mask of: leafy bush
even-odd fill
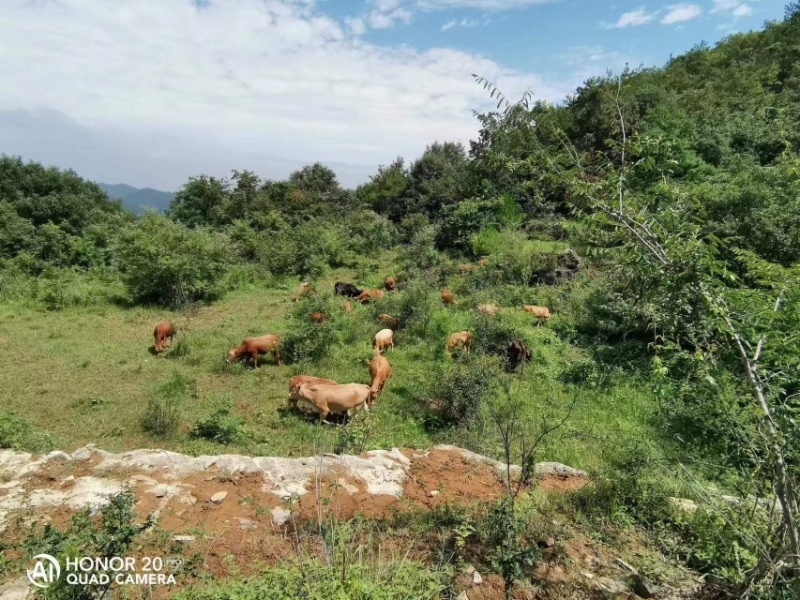
[[[176,371],[167,382],[161,385],[156,395],[151,397],[141,419],[142,428],[146,431],[155,435],[165,437],[173,435],[178,429],[180,422],[179,402],[191,392],[195,396],[197,391],[193,389],[193,382]]]
[[[151,527],[154,521],[151,514],[138,525],[134,510],[135,498],[132,492],[127,491],[109,497],[109,503],[100,510],[99,518],[92,514],[91,508],[82,509],[71,517],[69,527],[62,531],[47,522],[42,533],[32,532],[22,545],[29,558],[41,553],[49,554],[54,557],[63,565],[65,558],[88,556],[108,559],[129,556],[129,551],[141,533]],[[110,584],[69,583],[63,575],[53,584],[48,587],[46,597],[56,600],[88,600],[106,595],[115,584],[113,574],[109,572]],[[92,572],[99,575],[104,571],[99,570]]]
[[[30,422],[11,413],[4,412],[0,414],[0,448],[7,448],[20,451],[39,452],[47,451],[53,447],[53,442],[48,434],[36,431]]]
[[[201,229],[190,230],[160,215],[147,214],[134,225],[123,231],[115,246],[115,263],[133,298],[139,302],[152,303],[177,307],[188,303],[210,301],[219,297],[224,290],[224,277],[228,269],[230,256],[227,239],[222,235]]]
[[[343,227],[339,227],[321,220],[311,220],[292,227],[287,227],[273,233],[262,233],[259,237],[257,253],[259,261],[272,272],[281,275],[298,275],[302,277],[314,277],[320,275],[328,268],[336,268],[347,264],[354,259],[347,235]]]
[[[231,403],[221,403],[211,415],[207,418],[197,422],[192,431],[192,436],[207,439],[221,444],[228,445],[239,439],[242,434],[243,429],[244,419],[234,413]]]
[[[479,420],[481,403],[489,399],[496,381],[499,376],[499,366],[498,361],[485,358],[471,357],[466,360],[457,362],[439,371],[434,379],[434,384],[430,393],[437,412],[445,423],[457,424]]]
[[[230,600],[293,600],[297,598],[358,598],[366,600],[405,600],[409,598],[424,600],[437,600],[445,586],[440,575],[419,564],[408,560],[371,565],[355,563],[344,568],[337,564],[328,565],[315,560],[306,560],[302,562],[287,562],[280,566],[267,569],[258,577],[240,581],[218,583],[206,588],[195,587],[187,589],[176,596],[177,600],[209,600],[223,598]]]
[[[451,250],[461,253],[469,252],[472,248],[470,241],[473,235],[490,227],[496,227],[498,213],[501,207],[501,202],[497,200],[488,201],[471,200],[443,207],[443,218],[435,238],[436,247],[441,250]]]

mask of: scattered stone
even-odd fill
[[[552,537],[548,537],[537,541],[537,546],[542,549],[547,548],[552,548],[555,544],[555,539]]]
[[[86,447],[79,449],[72,453],[71,458],[76,461],[84,461],[88,460],[93,456],[94,452],[94,447],[91,445],[87,445]]]
[[[476,585],[481,585],[483,582],[482,576],[476,571],[474,571],[473,574],[473,584]]]
[[[615,558],[614,561],[617,565],[619,567],[623,570],[630,572],[628,573],[636,574],[637,570],[631,565],[623,560],[619,558]]]
[[[469,600],[469,598],[466,592],[466,590],[463,590],[456,598],[456,600]]]
[[[285,509],[281,506],[276,506],[270,511],[272,516],[272,520],[275,525],[279,527],[285,524],[288,520],[291,514],[291,512]]]
[[[668,497],[668,502],[675,508],[684,512],[694,512],[698,509],[698,505],[693,501],[689,499],[680,498],[672,497]]]
[[[216,493],[210,498],[210,502],[217,504],[219,504],[223,502],[226,497],[227,497],[228,493],[227,491],[221,491]]]
[[[23,577],[9,582],[0,586],[0,599],[5,600],[25,600],[28,595],[29,589],[29,584],[26,577]]]
[[[168,486],[163,484],[159,484],[161,485],[157,485],[149,490],[147,490],[158,498],[162,498],[166,496],[168,492]]]
[[[173,541],[181,543],[189,543],[194,541],[195,540],[195,536],[191,535],[174,535],[172,538]]]
[[[238,520],[240,524],[240,528],[244,530],[250,530],[254,529],[258,527],[257,523],[249,519],[240,517]]]
[[[69,475],[61,480],[62,487],[64,485],[74,485],[75,479],[74,475]]]
[[[475,568],[471,564],[467,564],[463,572],[467,574],[472,574],[475,572]]]
[[[635,573],[631,576],[632,586],[635,593],[642,598],[648,599],[656,597],[659,588],[646,578],[638,573]]]
[[[433,490],[429,492],[429,496],[432,497],[438,496],[440,494],[439,490]]]
[[[187,504],[193,506],[197,503],[197,498],[191,494],[187,494],[183,496],[178,500],[182,503]]]
[[[597,588],[603,591],[614,595],[627,594],[629,591],[628,585],[624,582],[606,577],[602,577],[597,579],[595,584]]]
[[[64,461],[71,461],[72,457],[65,452],[56,450],[51,452],[44,457],[44,462],[48,462],[48,461],[56,459]]]
[[[593,579],[594,577],[594,575],[588,572],[584,571],[583,570],[582,575],[588,579]]]

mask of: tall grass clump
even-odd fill
[[[176,371],[171,379],[161,386],[156,394],[149,399],[148,404],[141,419],[142,428],[147,432],[160,437],[168,437],[174,434],[178,429],[180,422],[179,402],[190,393],[193,382]]]

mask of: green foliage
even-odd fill
[[[219,583],[207,588],[194,587],[182,592],[176,597],[180,600],[208,600],[222,598],[233,600],[292,600],[296,598],[356,598],[364,600],[404,600],[411,598],[436,600],[445,587],[439,574],[411,561],[387,563],[376,566],[354,563],[343,568],[339,565],[329,565],[309,559],[298,562],[289,562],[277,567],[266,569],[260,576],[241,581]]]
[[[61,564],[65,564],[65,558],[95,557],[109,559],[116,557],[131,556],[129,552],[141,533],[151,527],[153,520],[151,514],[138,525],[134,508],[135,498],[132,492],[123,492],[109,497],[109,503],[101,509],[99,519],[93,516],[90,508],[83,509],[71,517],[69,527],[62,531],[47,523],[42,534],[31,533],[23,546],[29,558],[41,553],[46,553],[56,558]],[[56,583],[49,586],[45,597],[57,600],[89,600],[106,594],[115,586],[113,572],[108,572],[110,584],[69,584],[63,575]],[[98,575],[103,574],[102,570],[92,572]]]
[[[164,217],[154,214],[147,214],[135,224],[124,230],[115,245],[115,262],[132,297],[138,301],[164,305],[179,306],[190,303],[214,300],[220,296],[224,288],[224,277],[227,271],[230,257],[229,244],[222,235],[206,230],[190,230]]]
[[[38,452],[43,452],[52,449],[53,443],[49,435],[37,431],[30,422],[17,416],[10,412],[2,412],[0,415],[0,448],[7,448],[19,451]]]
[[[14,258],[25,252],[31,257],[28,265],[32,273],[37,273],[47,266],[68,267],[86,267],[104,265],[109,261],[108,245],[116,232],[132,215],[123,210],[119,202],[112,202],[102,190],[94,184],[84,180],[72,171],[47,168],[36,162],[24,163],[21,158],[2,155],[0,159],[0,260]]]
[[[434,383],[430,393],[437,413],[442,421],[447,424],[474,423],[480,416],[480,405],[489,399],[500,373],[499,365],[497,361],[481,357],[471,357],[440,368],[433,379]]]
[[[195,425],[192,431],[194,437],[207,439],[220,444],[228,445],[236,441],[244,433],[242,428],[244,421],[240,416],[236,415],[231,402],[219,402],[213,413],[207,418],[199,420]]]
[[[442,209],[442,221],[435,237],[436,247],[441,250],[452,250],[463,254],[471,250],[470,240],[473,235],[491,228],[496,228],[499,210],[502,206],[501,201],[489,201],[469,200],[446,206]]]
[[[141,418],[141,424],[143,429],[151,434],[163,437],[169,437],[176,432],[180,424],[180,411],[179,402],[192,392],[193,382],[187,379],[176,371],[167,382],[160,386],[159,390],[150,399],[144,413]]]

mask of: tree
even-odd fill
[[[405,214],[420,212],[426,214],[432,219],[438,218],[443,206],[454,204],[464,199],[468,192],[469,175],[468,168],[469,164],[463,145],[451,142],[441,143],[437,142],[427,147],[422,156],[411,164],[409,171],[411,182],[411,192],[410,205]]]
[[[175,195],[170,205],[168,213],[171,218],[190,227],[199,227],[211,225],[220,225],[226,222],[224,207],[229,188],[228,180],[201,175],[190,179]]]
[[[376,212],[387,216],[397,224],[407,215],[408,203],[408,194],[411,183],[408,172],[405,168],[403,159],[399,157],[388,166],[381,165],[375,175],[371,176],[370,181],[360,186],[356,191],[356,196],[365,204]]]

